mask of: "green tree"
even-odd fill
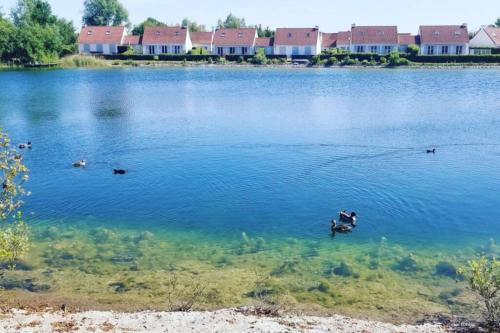
[[[268,26],[264,29],[260,23],[258,26],[256,26],[258,37],[274,37],[275,32],[268,27]]]
[[[182,25],[183,27],[187,27],[191,32],[197,32],[206,31],[206,27],[204,25],[198,24],[197,23],[197,22],[189,20],[188,18],[184,18],[182,21]]]
[[[412,56],[417,56],[419,54],[420,50],[420,49],[418,45],[410,44],[407,49],[407,53]]]
[[[117,0],[85,0],[84,2],[83,23],[90,26],[117,26],[128,23],[128,12],[122,4]]]
[[[12,10],[11,14],[14,24],[18,26],[37,24],[44,26],[54,24],[57,20],[56,16],[52,14],[52,10],[50,5],[47,1],[43,0],[18,0],[16,7]]]
[[[251,60],[252,64],[256,64],[260,65],[267,64],[267,58],[265,54],[265,50],[261,48],[258,48],[255,53],[255,55]]]
[[[16,29],[14,25],[9,21],[0,16],[0,61],[5,61],[11,59],[13,55],[14,51],[14,42],[15,44],[14,38]]]
[[[234,15],[230,13],[223,22],[220,18],[218,21],[218,24],[216,24],[220,27],[229,28],[244,28],[246,27],[246,23],[244,18],[239,18]]]
[[[58,19],[55,23],[58,30],[62,45],[59,52],[59,56],[64,56],[75,53],[77,49],[77,34],[75,33],[75,29],[72,21],[69,21],[65,19]]]
[[[495,25],[496,27],[500,27],[500,17],[496,20]]]
[[[154,18],[150,17],[148,17],[145,21],[133,27],[132,34],[135,35],[140,35],[144,34],[144,28],[146,27],[150,27],[165,26],[166,24]]]
[[[500,261],[495,258],[490,260],[484,256],[480,257],[480,258],[469,261],[467,266],[460,267],[458,271],[460,275],[464,276],[472,290],[476,292],[484,301],[485,311],[484,315],[486,322],[490,328],[496,329],[500,329]]]
[[[21,197],[27,193],[22,186],[28,179],[28,170],[22,161],[16,150],[11,147],[9,138],[0,128],[0,179],[2,186],[0,197],[0,222],[2,222],[0,229],[0,261],[8,263],[10,267],[14,267],[15,263],[29,248],[29,235],[28,230],[25,224],[22,220],[22,215],[19,210],[22,204]]]

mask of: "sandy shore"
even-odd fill
[[[92,311],[66,314],[61,311],[55,312],[32,313],[21,310],[12,310],[0,316],[0,332],[173,332],[180,333],[189,332],[218,333],[229,332],[266,332],[270,333],[295,332],[319,333],[324,332],[343,332],[381,333],[390,332],[433,333],[446,332],[444,328],[431,324],[427,324],[419,326],[405,325],[398,326],[392,324],[370,321],[358,320],[336,315],[331,317],[287,316],[274,318],[246,315],[236,310],[224,310],[213,312],[178,312],[172,313],[160,312],[121,313]]]

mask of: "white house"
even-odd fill
[[[213,53],[214,53],[220,56],[231,55],[251,55],[255,53],[255,44],[257,37],[257,29],[253,28],[220,28],[215,30],[213,40]]]
[[[143,54],[151,54],[155,55],[162,54],[184,54],[192,49],[192,44],[189,31],[186,27],[174,27],[160,26],[158,27],[145,27],[142,42]]]
[[[134,35],[127,35],[126,37],[125,35],[123,42],[123,46],[131,47],[133,48],[135,53],[140,55],[143,51],[142,46],[142,36]]]
[[[350,52],[357,53],[365,53],[388,54],[396,50],[397,52],[399,43],[397,26],[358,26],[353,23],[351,30],[351,35]]]
[[[280,28],[276,29],[274,44],[274,54],[291,56],[302,55],[308,56],[309,55],[317,55],[321,53],[322,49],[322,45],[321,34],[318,27],[313,28]]]
[[[274,37],[258,37],[257,39],[256,37],[255,47],[256,51],[258,49],[263,49],[265,54],[268,55],[272,55],[274,54],[273,49],[274,41]]]
[[[193,48],[202,49],[210,53],[213,51],[212,45],[214,32],[190,32],[190,37],[192,42],[192,46]]]
[[[79,53],[84,54],[102,54],[106,55],[118,53],[118,46],[123,44],[125,36],[125,27],[121,26],[87,26],[82,28],[78,39],[79,49]]]
[[[469,37],[466,23],[461,25],[446,25],[424,26],[420,26],[419,32],[420,38],[420,53],[423,55],[463,55],[469,53]]]
[[[491,54],[493,49],[500,49],[500,27],[493,27],[483,26],[475,35],[470,41],[469,45],[471,54]]]

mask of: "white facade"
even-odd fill
[[[213,48],[213,54],[221,56],[232,55],[251,55],[255,54],[255,47],[253,46],[236,45],[232,46],[218,46],[214,45]]]
[[[349,48],[349,51],[353,53],[372,53],[376,54],[385,55],[389,54],[394,51],[398,51],[399,47],[399,44],[351,44]]]
[[[444,43],[436,44],[422,43],[420,46],[420,54],[423,55],[464,55],[469,54],[469,43],[452,44],[448,44]]]
[[[116,44],[79,44],[79,53],[82,54],[101,54],[106,55],[117,54],[118,52],[118,45]]]
[[[316,55],[321,54],[321,42],[318,37],[318,41],[316,45],[274,45],[273,53],[277,55],[295,56],[297,55],[301,56],[305,56]]]

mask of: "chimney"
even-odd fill
[[[354,22],[351,26],[351,29],[353,29],[357,26],[356,25]]]
[[[459,27],[463,28],[467,28],[467,23],[461,23],[463,24]]]
[[[317,24],[314,28],[314,30],[319,30],[319,26]]]

